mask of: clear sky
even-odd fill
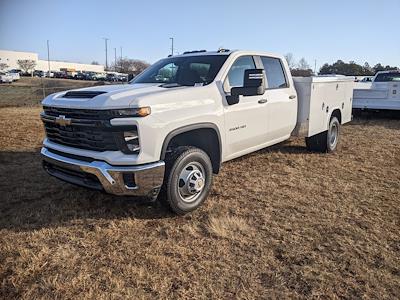
[[[41,58],[47,58],[46,39],[50,39],[51,59],[90,63],[94,60],[104,64],[105,60],[104,42],[103,37],[109,38],[109,61],[114,59],[114,47],[119,57],[121,45],[123,49],[123,56],[145,60],[152,63],[170,53],[170,37],[174,36],[176,51],[180,52],[196,49],[216,50],[218,48],[262,50],[284,54],[291,52],[297,60],[304,56],[312,67],[316,58],[318,67],[326,62],[331,63],[339,59],[346,61],[353,60],[362,64],[366,61],[373,65],[379,62],[400,67],[400,0],[339,0],[329,1],[319,0],[241,1],[237,0],[167,1],[148,1],[38,0],[0,0],[0,49],[38,52]]]

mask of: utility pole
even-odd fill
[[[51,70],[50,65],[50,61],[49,46],[49,40],[47,40],[47,52],[48,56],[47,54],[48,58],[48,76],[50,79]]]
[[[116,48],[114,48],[115,61],[114,62],[114,71],[118,70],[117,69],[117,60],[116,62],[117,59]]]
[[[108,52],[107,54],[108,50],[107,43],[109,40],[109,38],[103,38],[105,42],[105,56],[106,54],[105,60],[106,66],[106,70],[108,70]]]
[[[174,37],[170,37],[171,43],[171,54],[173,57],[174,53]]]

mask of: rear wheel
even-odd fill
[[[324,152],[332,152],[336,150],[339,141],[340,131],[340,123],[337,117],[332,116],[330,121],[328,130],[326,131],[305,139],[306,143],[307,149],[311,151]]]
[[[210,158],[203,150],[192,147],[178,147],[166,160],[166,169],[165,184],[166,200],[170,208],[176,213],[181,215],[192,211],[196,209],[204,202],[208,195],[212,184],[212,164]]]

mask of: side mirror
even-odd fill
[[[243,87],[233,87],[231,90],[231,95],[227,97],[227,101],[229,105],[237,104],[239,101],[239,95],[250,96],[263,95],[265,91],[265,71],[262,69],[249,69],[245,70],[243,83]]]

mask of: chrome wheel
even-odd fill
[[[335,149],[338,139],[338,134],[339,129],[336,123],[333,123],[331,126],[329,138],[330,147],[331,149]]]
[[[196,162],[191,162],[185,166],[180,173],[178,180],[178,191],[181,198],[185,203],[190,203],[196,200],[199,196],[203,190],[206,182],[205,177],[205,171],[203,167],[200,163]]]

